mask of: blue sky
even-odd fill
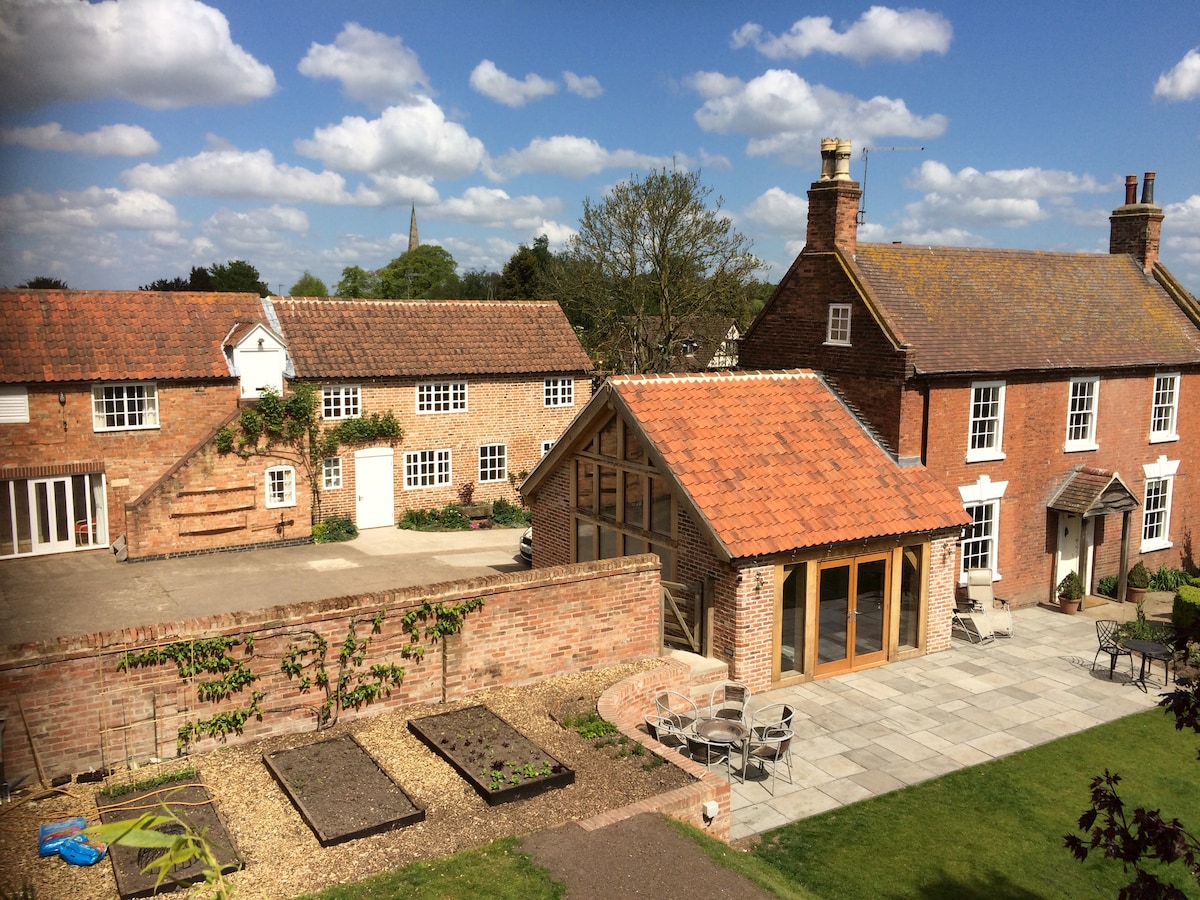
[[[381,267],[407,248],[410,203],[416,204],[422,242],[446,246],[462,268],[500,269],[517,247],[543,233],[560,249],[578,224],[584,197],[599,199],[612,184],[663,165],[697,170],[767,267],[761,277],[777,282],[804,242],[807,189],[819,174],[819,139],[828,135],[854,140],[852,177],[863,180],[863,147],[871,147],[861,240],[1107,252],[1109,212],[1122,202],[1124,175],[1157,171],[1155,199],[1166,211],[1161,259],[1196,294],[1200,289],[1200,9],[1193,0],[1165,0],[1144,6],[1098,0],[928,4],[919,8],[843,3],[491,2],[329,2],[325,0],[1,0],[0,28],[0,286],[50,274],[77,288],[123,289],[237,257],[254,263],[273,290],[286,291],[306,268],[334,287],[344,266]]]

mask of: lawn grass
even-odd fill
[[[1200,735],[1174,730],[1174,720],[1157,709],[1115,721],[1017,754],[785,826],[764,836],[753,852],[793,882],[821,898],[1024,898],[1114,897],[1129,880],[1120,863],[1093,856],[1079,864],[1064,847],[1063,835],[1076,831],[1079,816],[1089,804],[1091,778],[1107,768],[1124,776],[1118,789],[1130,813],[1137,806],[1161,809],[1166,819],[1178,818],[1195,832],[1200,829]],[[1192,897],[1196,886],[1179,864],[1158,871]]]
[[[392,900],[403,897],[407,900],[440,900],[454,898],[494,898],[498,900],[557,900],[565,894],[565,887],[553,881],[546,871],[536,866],[519,849],[520,839],[515,837],[501,839],[479,848],[436,860],[419,862],[351,884],[332,887],[297,900]]]

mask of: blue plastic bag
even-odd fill
[[[58,854],[68,863],[74,865],[91,865],[103,858],[108,848],[104,843],[93,843],[82,833],[86,825],[85,817],[77,816],[58,822],[44,824],[39,827],[38,853],[41,858]]]

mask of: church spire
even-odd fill
[[[408,249],[410,252],[416,249],[419,245],[418,229],[415,211],[415,202],[412,206],[410,224]]]

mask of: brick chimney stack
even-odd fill
[[[860,185],[852,180],[849,173],[851,141],[834,138],[826,138],[821,141],[821,175],[817,182],[812,183],[808,192],[809,204],[806,245],[805,250],[827,252],[839,247],[849,254],[854,254],[856,247],[858,206],[862,193]]]
[[[1159,255],[1161,228],[1164,215],[1161,208],[1154,204],[1154,192],[1155,172],[1145,172],[1141,201],[1135,203],[1137,191],[1137,176],[1127,175],[1125,187],[1125,203],[1113,211],[1110,217],[1110,254],[1128,254],[1134,256],[1141,265],[1144,273],[1150,272]]]

